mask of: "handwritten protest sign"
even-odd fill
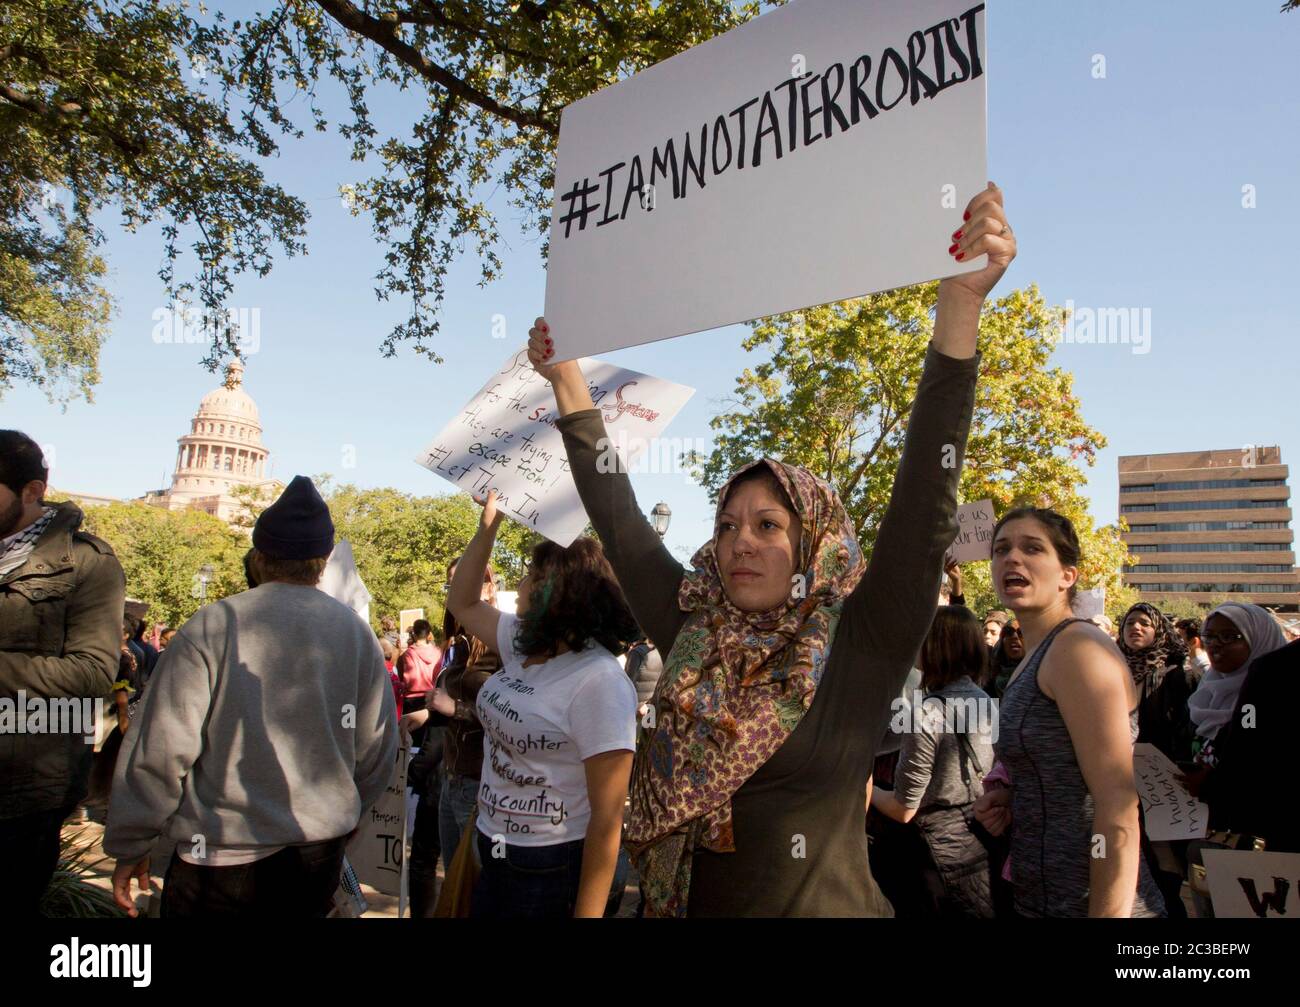
[[[559,416],[552,389],[529,364],[526,349],[514,354],[414,460],[459,488],[480,496],[495,488],[498,492],[498,508],[506,515],[561,545],[568,546],[583,532],[588,520],[568,467],[562,436],[556,426]],[[602,412],[609,439],[596,463],[613,471],[636,460],[687,402],[695,389],[588,358],[581,362],[594,405]]]
[[[948,552],[948,559],[959,563],[977,560],[990,560],[991,547],[996,518],[991,499],[959,505],[957,511],[958,533]]]
[[[384,793],[374,805],[363,813],[357,834],[347,846],[346,855],[360,881],[381,893],[398,897],[401,904],[405,903],[407,884],[405,848],[406,824],[406,776],[410,753],[409,744],[404,742],[398,751],[393,775]]]
[[[984,4],[965,0],[795,0],[564,108],[557,157],[545,304],[559,359],[570,359],[983,268],[984,255],[960,264],[946,252],[968,201],[987,186]]]
[[[1151,840],[1179,840],[1202,839],[1206,836],[1208,820],[1208,807],[1190,795],[1178,780],[1179,770],[1160,750],[1149,744],[1144,743],[1134,746],[1135,779],[1143,810],[1147,835]]]
[[[1277,918],[1300,919],[1300,854],[1288,853],[1204,849],[1202,853],[1215,918]]]

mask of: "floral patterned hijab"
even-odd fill
[[[668,656],[652,700],[656,717],[638,745],[633,771],[628,846],[642,879],[649,916],[686,916],[693,851],[734,852],[731,797],[779,748],[808,712],[828,658],[843,603],[862,577],[866,566],[849,515],[832,487],[803,468],[764,458],[737,471],[719,493],[719,513],[737,479],[757,466],[767,465],[785,490],[801,524],[799,567],[803,581],[779,607],[751,614],[737,609],[726,596],[712,540],[698,550],[679,589],[678,602],[688,616]]]

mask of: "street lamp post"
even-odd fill
[[[671,511],[667,503],[661,501],[655,505],[651,513],[651,522],[654,529],[662,540],[666,534],[671,520]]]

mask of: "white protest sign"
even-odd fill
[[[364,622],[369,623],[369,605],[372,597],[361,578],[357,569],[352,548],[348,540],[339,540],[328,559],[327,564],[317,584],[318,589],[351,608]]]
[[[1203,849],[1202,856],[1207,875],[1207,884],[1216,918],[1279,918],[1300,919],[1300,854],[1288,853]]]
[[[1078,592],[1072,602],[1072,611],[1077,618],[1088,619],[1104,615],[1106,594],[1104,586]]]
[[[796,0],[566,107],[561,117],[544,311],[556,343],[556,359],[571,359],[966,272],[986,265],[984,255],[960,264],[947,251],[969,200],[987,187],[984,4],[967,0]]]
[[[948,551],[948,559],[959,563],[980,560],[989,560],[991,556],[991,546],[996,519],[991,499],[960,505],[957,510],[958,533]]]
[[[1189,794],[1177,778],[1180,771],[1160,750],[1147,743],[1140,743],[1134,747],[1134,776],[1141,801],[1147,835],[1150,839],[1161,841],[1202,839],[1206,836],[1208,821],[1208,807]]]
[[[410,753],[409,743],[404,741],[399,748],[393,774],[383,795],[363,813],[357,834],[347,846],[346,855],[360,881],[381,893],[397,897],[404,904],[407,885],[405,845],[407,811],[405,794],[407,769]]]
[[[526,349],[515,352],[414,460],[460,488],[478,496],[497,489],[500,512],[566,547],[582,534],[588,520],[569,470],[561,433],[556,426],[559,416],[552,388],[529,364]],[[602,412],[610,442],[597,461],[613,471],[636,460],[664,430],[693,394],[695,389],[588,358],[580,362],[595,405]]]

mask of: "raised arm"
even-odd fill
[[[845,617],[863,626],[867,647],[898,664],[912,661],[932,620],[947,550],[956,534],[957,488],[973,411],[978,363],[976,352],[980,312],[985,298],[1015,256],[1016,245],[1003,212],[1001,191],[991,185],[969,203],[962,226],[953,236],[952,254],[959,261],[986,253],[989,264],[982,270],[945,279],[940,283],[934,331],[908,425],[903,453],[887,511],[881,524],[868,571],[846,604]]]
[[[539,318],[530,333],[529,358],[541,376],[552,383],[561,417],[557,425],[563,436],[569,466],[585,510],[597,534],[635,618],[663,655],[669,652],[685,618],[677,603],[677,593],[684,567],[672,556],[639,507],[626,472],[612,462],[616,457],[599,411],[592,402],[585,379],[576,360],[548,366],[544,361],[554,353],[545,321]]]
[[[502,516],[496,507],[496,490],[488,493],[480,519],[480,524],[457,565],[448,592],[446,606],[469,635],[477,637],[495,651],[497,644],[497,629],[501,614],[499,610],[481,599],[482,587],[488,563]]]

